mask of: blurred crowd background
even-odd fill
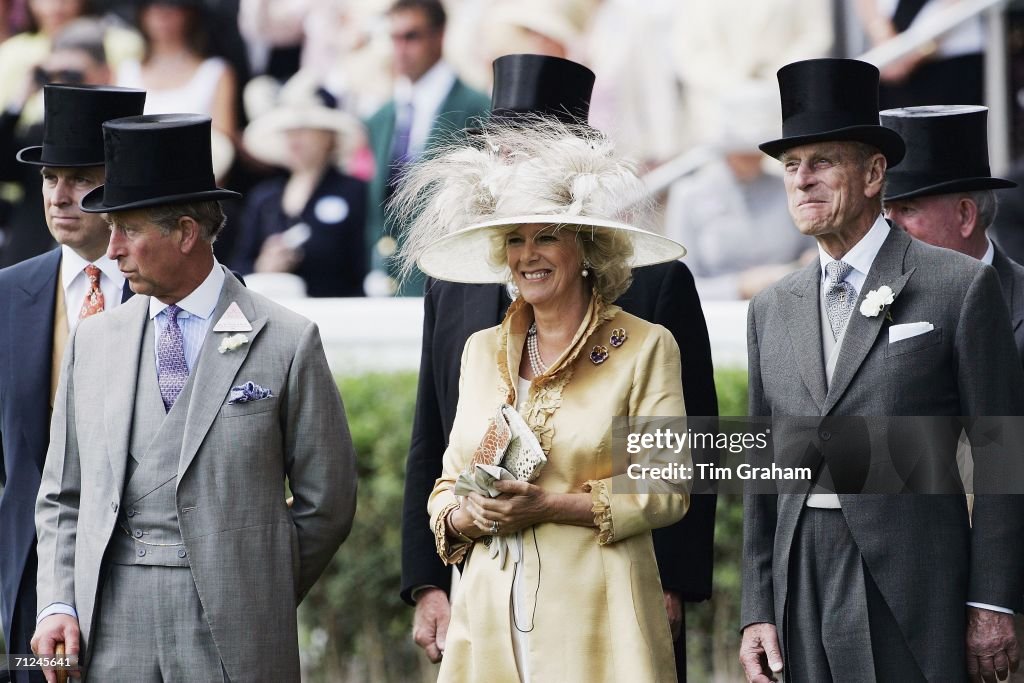
[[[653,190],[663,209],[663,231],[689,247],[688,262],[704,299],[745,299],[806,259],[812,244],[792,230],[779,175],[755,145],[776,136],[780,119],[774,71],[787,62],[820,56],[858,56],[962,0],[922,0],[911,19],[895,14],[898,0],[586,0],[445,0],[445,16],[436,16],[426,3],[371,0],[0,0],[0,266],[15,263],[53,247],[42,220],[33,170],[14,162],[14,151],[39,140],[42,83],[106,83],[147,89],[146,113],[199,112],[213,117],[218,180],[247,197],[229,206],[229,225],[216,245],[218,258],[241,272],[257,274],[252,286],[283,296],[346,297],[421,293],[419,281],[398,287],[388,262],[401,228],[381,208],[403,167],[486,111],[493,59],[505,53],[524,52],[562,56],[586,64],[598,74],[590,120],[646,171],[682,157],[684,171]],[[991,28],[980,14],[883,69],[882,106],[985,102],[983,50]],[[1010,49],[1005,67],[1011,124],[1020,117],[1017,90],[1024,86],[1024,65],[1018,64],[1023,22],[1011,3],[1003,9]],[[1002,221],[993,231],[1013,257],[1019,250]],[[439,116],[456,103],[459,117]],[[1006,220],[1018,217],[1012,206],[1001,212]],[[1015,148],[1024,131],[1013,130]]]

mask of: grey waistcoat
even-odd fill
[[[178,522],[176,500],[177,471],[192,388],[193,373],[169,412],[165,412],[156,376],[154,349],[154,323],[148,322],[142,343],[125,484],[121,509],[108,554],[111,563],[132,565],[189,566],[186,550],[183,545]]]

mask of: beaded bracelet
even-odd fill
[[[454,534],[457,538],[466,543],[473,543],[475,540],[469,537],[459,530],[455,525],[452,516],[457,509],[459,509],[452,507],[445,516],[445,522],[446,528]]]

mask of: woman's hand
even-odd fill
[[[254,264],[254,270],[259,273],[270,272],[292,272],[301,263],[303,255],[300,250],[288,247],[280,233],[269,235],[264,242],[259,255]]]
[[[542,522],[551,521],[549,495],[538,486],[521,481],[496,481],[493,486],[503,493],[497,498],[489,498],[476,494],[470,494],[466,499],[463,507],[470,515],[475,526],[487,534],[499,533],[503,534],[515,532]],[[493,522],[497,522],[497,533],[493,526]]]

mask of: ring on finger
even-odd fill
[[[499,530],[499,526],[498,522],[495,520],[490,523],[492,524],[491,525],[490,530],[492,534],[497,534]]]

